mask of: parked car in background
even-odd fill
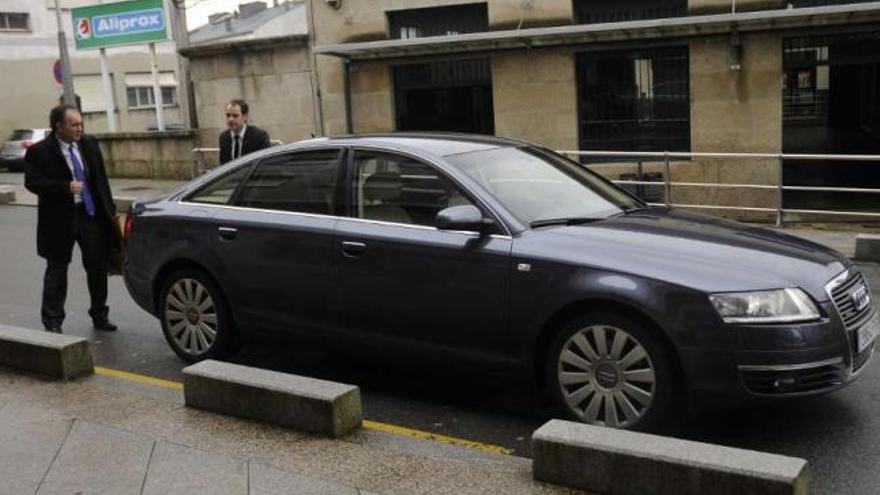
[[[846,386],[866,368],[880,323],[864,278],[847,258],[824,246],[773,231],[675,209],[651,207],[584,167],[542,147],[503,138],[423,133],[326,138],[270,148],[226,164],[164,198],[135,203],[128,214],[124,280],[135,302],[158,318],[170,347],[187,362],[227,356],[242,337],[273,336],[360,356],[436,363],[439,367],[504,372],[539,381],[565,417],[611,427],[653,429],[679,412],[692,395],[723,397],[742,403],[756,398],[777,399],[825,393]]]
[[[13,130],[0,151],[0,167],[4,167],[13,172],[19,172],[24,170],[24,158],[26,150],[32,145],[45,138],[49,133],[51,129],[41,128],[33,128],[29,129],[19,129]]]

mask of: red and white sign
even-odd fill
[[[92,28],[90,20],[87,18],[78,18],[75,22],[75,36],[79,39],[86,39],[91,38],[92,34]]]

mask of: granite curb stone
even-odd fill
[[[328,435],[336,438],[345,436],[361,426],[363,416],[360,389],[355,386],[210,360],[184,368],[184,398],[187,406],[310,432]]]
[[[88,340],[83,338],[15,327],[0,324],[0,365],[48,376],[59,379],[66,380],[94,373],[94,366]]]
[[[762,495],[804,495],[808,493],[807,462],[802,459],[647,434],[552,419],[533,434],[533,475],[537,480],[609,495],[635,495],[649,492],[658,495],[735,495],[739,494]]]

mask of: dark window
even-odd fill
[[[576,24],[616,22],[686,16],[688,12],[688,0],[574,0],[574,9]]]
[[[444,131],[494,134],[494,117],[490,68],[488,59],[467,60],[418,64],[394,67],[393,72],[395,93],[396,127],[398,131]]]
[[[28,13],[0,13],[0,30],[29,30],[28,19]]]
[[[434,226],[437,213],[449,206],[473,205],[453,182],[431,166],[408,157],[384,153],[370,152],[358,152],[355,157],[357,174],[354,190],[355,215],[357,218],[428,226]]]
[[[488,12],[486,3],[473,4],[394,11],[387,12],[390,32],[389,37],[393,39],[426,37],[458,34],[476,32],[483,32],[488,30]]]
[[[237,202],[241,206],[305,213],[322,214],[333,214],[334,198],[336,191],[339,152],[335,150],[324,150],[280,155],[267,158],[259,163],[258,167],[243,186]]]
[[[864,3],[876,1],[877,0],[788,0],[782,3],[784,7],[791,7],[795,8],[810,7],[832,5],[852,4],[859,3]]]
[[[33,131],[29,130],[13,130],[8,140],[11,141],[22,141],[32,139],[33,135]]]
[[[580,118],[580,147],[584,150],[641,151],[688,151],[690,147],[690,116],[688,48],[683,47],[638,51],[587,53],[578,55],[577,63]]]
[[[228,204],[234,192],[239,185],[247,176],[252,167],[250,166],[244,166],[215,180],[193,194],[189,197],[189,201],[198,203],[219,204]]]

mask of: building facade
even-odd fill
[[[0,72],[0,103],[4,109],[0,116],[0,139],[5,139],[13,128],[48,127],[48,115],[50,108],[58,103],[63,88],[54,80],[53,67],[59,56],[56,17],[53,0],[0,0]],[[75,50],[69,9],[99,2],[80,0],[63,0],[61,17],[67,37],[75,93],[79,96],[87,132],[94,133],[106,132],[109,128],[106,115],[106,96],[115,102],[118,130],[128,132],[145,131],[156,125],[156,121],[148,50],[146,46],[126,46],[106,49],[113,90],[111,95],[104,95],[98,50]],[[157,44],[164,109],[164,119],[167,124],[181,124],[182,118],[177,96],[178,88],[177,58],[175,46],[171,41]]]
[[[471,2],[432,0],[311,0],[322,107],[327,133],[441,130],[488,133],[518,138],[565,150],[791,153],[880,153],[880,2],[817,0],[499,0]],[[672,163],[671,177],[674,181],[777,185],[780,174],[777,159],[694,158]],[[786,183],[872,187],[880,184],[879,168],[843,163],[799,163],[791,160],[785,164]],[[673,192],[673,203],[773,208],[777,203],[776,192],[682,187]],[[633,166],[603,167],[615,179]],[[787,208],[799,200],[796,194],[786,194]],[[646,169],[664,173],[657,163],[646,163]],[[816,197],[802,196],[804,203]]]

